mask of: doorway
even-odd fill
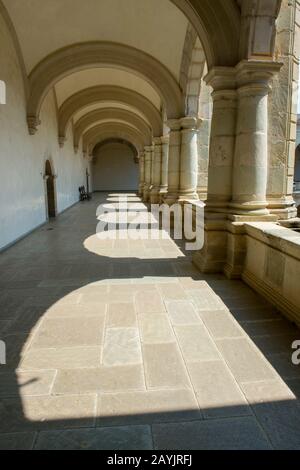
[[[55,194],[55,190],[54,175],[53,173],[51,164],[49,160],[47,160],[45,166],[46,187],[47,195],[47,214],[49,219],[52,218],[56,217],[56,211]]]

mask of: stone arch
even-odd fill
[[[119,138],[127,140],[133,144],[136,148],[139,154],[147,144],[147,140],[143,134],[139,130],[132,126],[128,124],[119,122],[109,122],[111,123],[104,122],[106,123],[99,124],[88,130],[83,136],[83,152],[86,153],[91,154],[91,151],[98,142],[102,141],[103,138]]]
[[[205,54],[203,47],[197,34],[193,27],[189,24],[187,31],[183,53],[180,76],[180,84],[182,88],[185,102],[185,115],[190,116],[199,117],[199,100],[201,89],[203,85],[203,77],[206,72],[207,74],[207,66]]]
[[[104,120],[121,120],[127,122],[138,129],[143,134],[148,138],[148,144],[146,145],[151,145],[152,139],[152,132],[150,127],[146,121],[139,116],[133,112],[124,109],[112,108],[102,108],[91,112],[85,115],[78,121],[74,127],[74,146],[76,150],[79,146],[80,138],[87,128],[94,124]]]
[[[67,126],[71,118],[79,111],[87,106],[106,101],[109,102],[122,103],[138,109],[147,119],[151,124],[154,136],[161,136],[163,131],[163,126],[161,114],[155,106],[146,98],[142,95],[134,91],[122,87],[101,85],[99,86],[88,88],[75,94],[66,100],[59,109],[59,138],[62,143],[65,139]]]
[[[240,10],[235,0],[200,0],[169,0],[178,7],[189,20],[200,39],[204,49],[209,69],[217,65],[235,66],[238,61],[239,56],[240,18]]]
[[[2,17],[10,34],[18,60],[21,71],[22,76],[25,95],[28,100],[29,94],[29,82],[26,71],[26,68],[21,48],[17,34],[13,23],[10,17],[6,8],[1,0],[0,1],[0,14]]]
[[[58,81],[75,72],[86,69],[109,66],[131,71],[144,78],[146,82],[150,83],[160,96],[166,108],[168,118],[178,118],[182,115],[183,109],[183,103],[181,90],[176,80],[166,67],[153,57],[137,49],[125,45],[108,42],[88,42],[69,46],[55,52],[47,57],[36,66],[30,74],[29,78],[30,88],[30,96],[28,102],[28,122],[30,131],[36,128],[39,123],[39,116],[41,107],[43,100],[49,91]]]
[[[215,66],[234,66],[243,59],[271,58],[274,54],[276,30],[276,21],[281,5],[281,0],[212,0],[169,0],[180,9],[189,20],[200,39],[204,49],[209,70]]]
[[[102,147],[110,143],[118,143],[126,145],[131,149],[136,159],[137,157],[138,159],[138,152],[136,147],[129,141],[125,139],[117,138],[109,138],[100,142],[95,146],[94,151],[96,151]]]

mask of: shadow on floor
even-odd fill
[[[0,367],[0,449],[36,448],[55,449],[152,449],[300,449],[300,366],[294,366],[291,361],[291,343],[300,338],[299,330],[281,317],[275,309],[240,281],[229,281],[220,275],[202,275],[193,267],[190,254],[184,252],[182,243],[173,244],[145,243],[142,247],[136,246],[142,257],[134,256],[134,249],[121,244],[117,248],[96,242],[91,245],[87,241],[95,236],[95,214],[97,206],[106,199],[102,194],[92,201],[76,206],[0,255],[0,337],[7,345],[7,365]],[[188,400],[181,409],[165,406],[158,410],[155,406],[146,413],[139,412],[138,407],[131,412],[115,414],[113,405],[107,415],[97,414],[96,407],[103,398],[95,386],[81,395],[52,396],[52,402],[42,391],[52,389],[56,372],[47,369],[47,361],[41,369],[49,373],[39,377],[38,369],[22,369],[22,361],[49,310],[58,303],[71,307],[79,290],[91,287],[96,296],[95,304],[101,303],[102,287],[109,286],[108,295],[113,296],[113,291],[122,298],[121,285],[139,285],[139,292],[153,284],[179,281],[196,307],[200,318],[217,345],[222,356],[247,399],[241,404],[233,399],[230,407],[221,402],[216,406],[189,406]],[[262,370],[261,377],[257,372],[253,349],[246,349],[250,343],[255,345],[270,365],[271,375]],[[228,326],[222,314],[227,309],[244,333],[244,338],[234,333],[222,334]],[[218,309],[205,300],[211,294],[225,304]],[[27,388],[35,390],[32,396],[22,392]],[[84,326],[84,313],[76,319]],[[247,380],[252,367],[255,371],[252,380]],[[201,388],[193,394],[201,401]],[[89,344],[82,343],[82,348],[89,348]]]

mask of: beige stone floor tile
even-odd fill
[[[60,431],[44,431],[39,433],[35,448],[37,450],[95,450],[99,451],[103,450],[126,451],[152,450],[153,448],[151,429],[150,426],[123,426],[121,427],[112,427],[93,429],[83,429]]]
[[[214,450],[271,450],[272,448],[269,441],[254,417],[239,417],[239,418],[208,420],[210,421],[198,421],[183,423],[159,424],[154,424],[152,428],[155,449],[164,451],[171,450],[177,451],[182,450]]]
[[[143,345],[143,354],[145,371],[147,388],[149,389],[160,388],[168,388],[175,389],[190,388],[191,386],[185,366],[178,347],[175,343],[173,344],[159,344],[151,345],[147,344]]]
[[[60,369],[94,368],[99,366],[100,364],[102,349],[100,346],[86,346],[82,347],[65,348],[51,349],[36,349],[30,350],[24,355],[20,365],[18,369],[25,370]]]
[[[83,395],[79,396],[26,397],[24,397],[21,402],[16,398],[3,399],[0,404],[0,433],[5,433],[20,432],[29,430],[50,429],[62,429],[94,426],[95,419],[96,395]]]
[[[53,384],[56,371],[52,370],[34,371],[22,371],[2,373],[0,369],[0,397],[13,397],[18,396],[22,397],[27,396],[49,395]]]
[[[170,323],[168,317],[164,314],[151,314],[153,315],[145,314],[140,314],[139,317],[139,323],[140,329],[141,339],[143,343],[151,344],[168,343],[174,343],[176,340]]]
[[[100,317],[105,315],[107,310],[107,304],[102,302],[97,302],[95,303],[91,303],[87,305],[83,304],[73,305],[68,305],[54,306],[49,308],[46,312],[46,318],[70,318],[77,317],[83,319],[87,317]]]
[[[208,287],[208,285],[206,281],[202,279],[194,279],[191,277],[180,277],[178,278],[180,283],[185,290],[195,290]]]
[[[0,450],[32,450],[35,441],[36,435],[34,432],[30,432],[26,433],[18,433],[0,434]]]
[[[217,340],[216,343],[222,356],[225,360],[232,372],[235,378],[239,383],[244,382],[259,381],[276,378],[277,375],[266,359],[263,357],[249,339],[245,338],[239,338],[237,339],[231,339]]]
[[[214,310],[222,310],[226,309],[226,305],[222,301],[210,288],[203,288],[196,290],[187,290],[188,295],[193,301],[197,309],[201,311]]]
[[[145,390],[144,372],[141,365],[130,365],[130,366],[102,367],[90,369],[62,370],[58,372],[54,385],[52,393],[57,395],[89,393],[98,392],[112,392],[138,390]]]
[[[293,364],[291,355],[295,351],[291,349],[292,342],[288,351],[284,353],[274,354],[266,354],[265,356],[267,360],[272,366],[273,368],[280,377],[284,379],[300,379],[300,369],[299,365]]]
[[[201,413],[197,401],[193,392],[189,390],[160,390],[158,391],[135,392],[112,394],[103,394],[99,396],[98,403],[98,415],[97,426],[103,426],[131,424],[149,424],[161,422],[188,421],[196,419],[201,419]]]
[[[190,376],[200,407],[205,418],[216,418],[241,416],[251,414],[251,411],[245,398],[225,363],[221,361],[210,361],[206,362],[192,363],[188,364],[188,369]]]
[[[136,303],[137,313],[149,313],[147,314],[156,313],[162,313],[166,311],[164,304],[160,295],[155,292],[146,291],[137,293],[135,299]]]
[[[194,305],[191,301],[185,300],[180,300],[178,301],[170,301],[166,302],[166,307],[172,324],[176,326],[179,325],[195,325],[203,323],[200,318],[195,309]]]
[[[164,300],[183,300],[187,298],[187,295],[184,290],[179,283],[173,284],[160,284],[158,285],[158,289],[160,292]]]
[[[137,328],[108,328],[106,330],[103,351],[102,361],[103,365],[108,366],[129,365],[142,363],[142,357],[139,332]]]
[[[103,340],[104,317],[91,317],[89,318],[65,318],[45,319],[39,329],[36,333],[30,346],[33,349],[52,348],[78,346],[93,346],[100,345]]]
[[[299,403],[290,389],[281,379],[278,380],[243,384],[241,385],[244,393],[262,427],[276,450],[299,450],[300,446],[300,422]]]
[[[219,310],[215,311],[211,310],[209,311],[199,311],[199,316],[200,316],[209,332],[214,339],[231,338],[241,337],[245,336],[244,330],[236,321],[229,311],[223,310]]]
[[[106,324],[107,328],[137,327],[137,319],[135,311],[135,307],[133,302],[129,302],[127,303],[117,303],[109,304],[107,320]]]
[[[173,327],[175,331],[184,359],[188,362],[195,362],[202,361],[217,360],[221,358],[216,347],[214,343],[210,337],[207,331],[203,325],[185,325]]]

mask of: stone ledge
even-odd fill
[[[254,222],[256,223],[245,223],[245,229],[247,234],[271,247],[276,249],[300,261],[300,233],[295,232],[290,229],[280,226],[274,223]]]

